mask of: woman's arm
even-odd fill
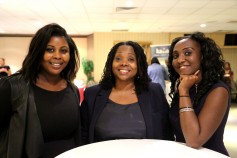
[[[229,96],[228,91],[226,88],[222,87],[217,87],[210,92],[206,99],[205,103],[198,116],[197,117],[194,111],[188,111],[180,112],[180,121],[183,134],[187,145],[196,148],[200,147],[208,141],[213,134],[217,129],[221,122],[225,114],[228,104],[228,100]],[[180,101],[179,102],[180,108],[187,107],[192,107],[192,105],[190,97],[180,97]]]

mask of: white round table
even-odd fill
[[[65,152],[57,156],[56,158],[229,158],[224,155],[214,151],[204,148],[196,149],[188,147],[185,144],[172,141],[159,140],[149,139],[122,139],[120,140],[114,140],[95,143],[90,144],[75,148]]]

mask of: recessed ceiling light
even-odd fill
[[[0,3],[5,3],[5,0],[0,0]]]
[[[0,33],[4,33],[5,31],[4,30],[0,28]]]
[[[200,24],[200,27],[204,28],[205,27],[208,25],[204,24]]]
[[[126,7],[132,7],[134,3],[133,2],[132,0],[127,0],[125,3]]]
[[[123,21],[121,22],[120,23],[119,21],[118,26],[123,28],[127,26],[127,23]]]

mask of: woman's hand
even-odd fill
[[[180,79],[179,77],[180,83],[178,88],[179,92],[179,95],[189,95],[189,90],[193,85],[198,83],[199,79],[198,73],[199,75],[200,70],[198,70],[192,75],[180,75]]]

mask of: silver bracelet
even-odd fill
[[[181,108],[179,111],[180,113],[185,112],[193,111],[195,110],[191,107],[184,107],[186,108]]]

